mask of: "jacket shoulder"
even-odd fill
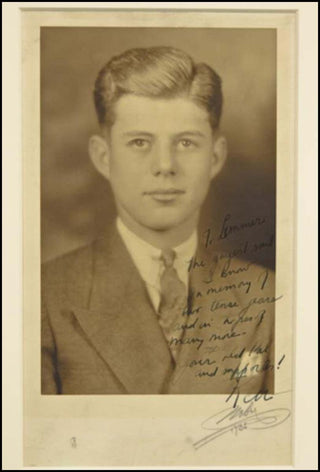
[[[92,260],[93,243],[81,247],[59,256],[42,264],[42,275],[46,278],[56,278],[54,277],[64,278],[76,270],[87,270],[91,264]]]
[[[272,299],[276,296],[276,289],[275,272],[271,269],[265,266],[246,260],[239,259],[234,261],[234,263],[232,267],[235,273],[231,276],[231,280],[234,280],[237,287],[241,287],[241,282],[248,282],[251,288],[248,294],[251,298]],[[243,295],[243,290],[240,290],[241,295]]]
[[[243,283],[250,283],[252,291],[262,292],[266,295],[273,296],[275,292],[275,274],[273,270],[265,266],[261,265],[249,260],[238,258],[232,258],[230,259],[223,259],[219,260],[217,268],[217,274],[220,280],[238,287],[242,287]]]
[[[49,299],[51,298],[61,301],[66,298],[76,298],[86,293],[91,280],[93,260],[93,253],[94,243],[81,247],[47,262],[42,265],[41,272],[41,289],[43,298]]]

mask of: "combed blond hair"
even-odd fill
[[[178,49],[160,46],[162,47],[141,48],[131,49],[118,56],[113,57],[100,71],[95,83],[94,100],[99,123],[103,126],[111,127],[114,122],[114,105],[121,96],[128,94],[158,98],[164,98],[185,97],[207,110],[212,129],[218,128],[222,110],[222,100],[221,78],[210,66],[204,63],[196,64],[189,55]]]

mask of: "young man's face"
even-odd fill
[[[91,154],[97,168],[110,182],[120,217],[131,227],[140,226],[159,231],[168,230],[193,220],[196,224],[201,206],[207,194],[211,179],[218,173],[224,163],[225,153],[225,143],[222,137],[214,139],[207,112],[186,98],[160,99],[129,95],[120,98],[115,107],[115,121],[105,141],[105,150],[101,139],[99,144],[92,144]]]

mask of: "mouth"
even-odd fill
[[[178,196],[183,194],[186,192],[185,191],[178,189],[172,188],[168,188],[170,189],[157,189],[150,191],[144,192],[144,196],[145,195],[151,196],[154,200],[161,202],[171,202],[175,200]]]

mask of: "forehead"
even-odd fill
[[[211,131],[208,112],[187,98],[171,98],[167,99],[161,98],[154,98],[131,95],[125,95],[119,99],[115,106],[115,121],[113,127],[117,130],[125,132],[133,129],[138,129],[155,133],[160,131],[174,133],[180,133],[185,130],[197,130],[210,133]]]

